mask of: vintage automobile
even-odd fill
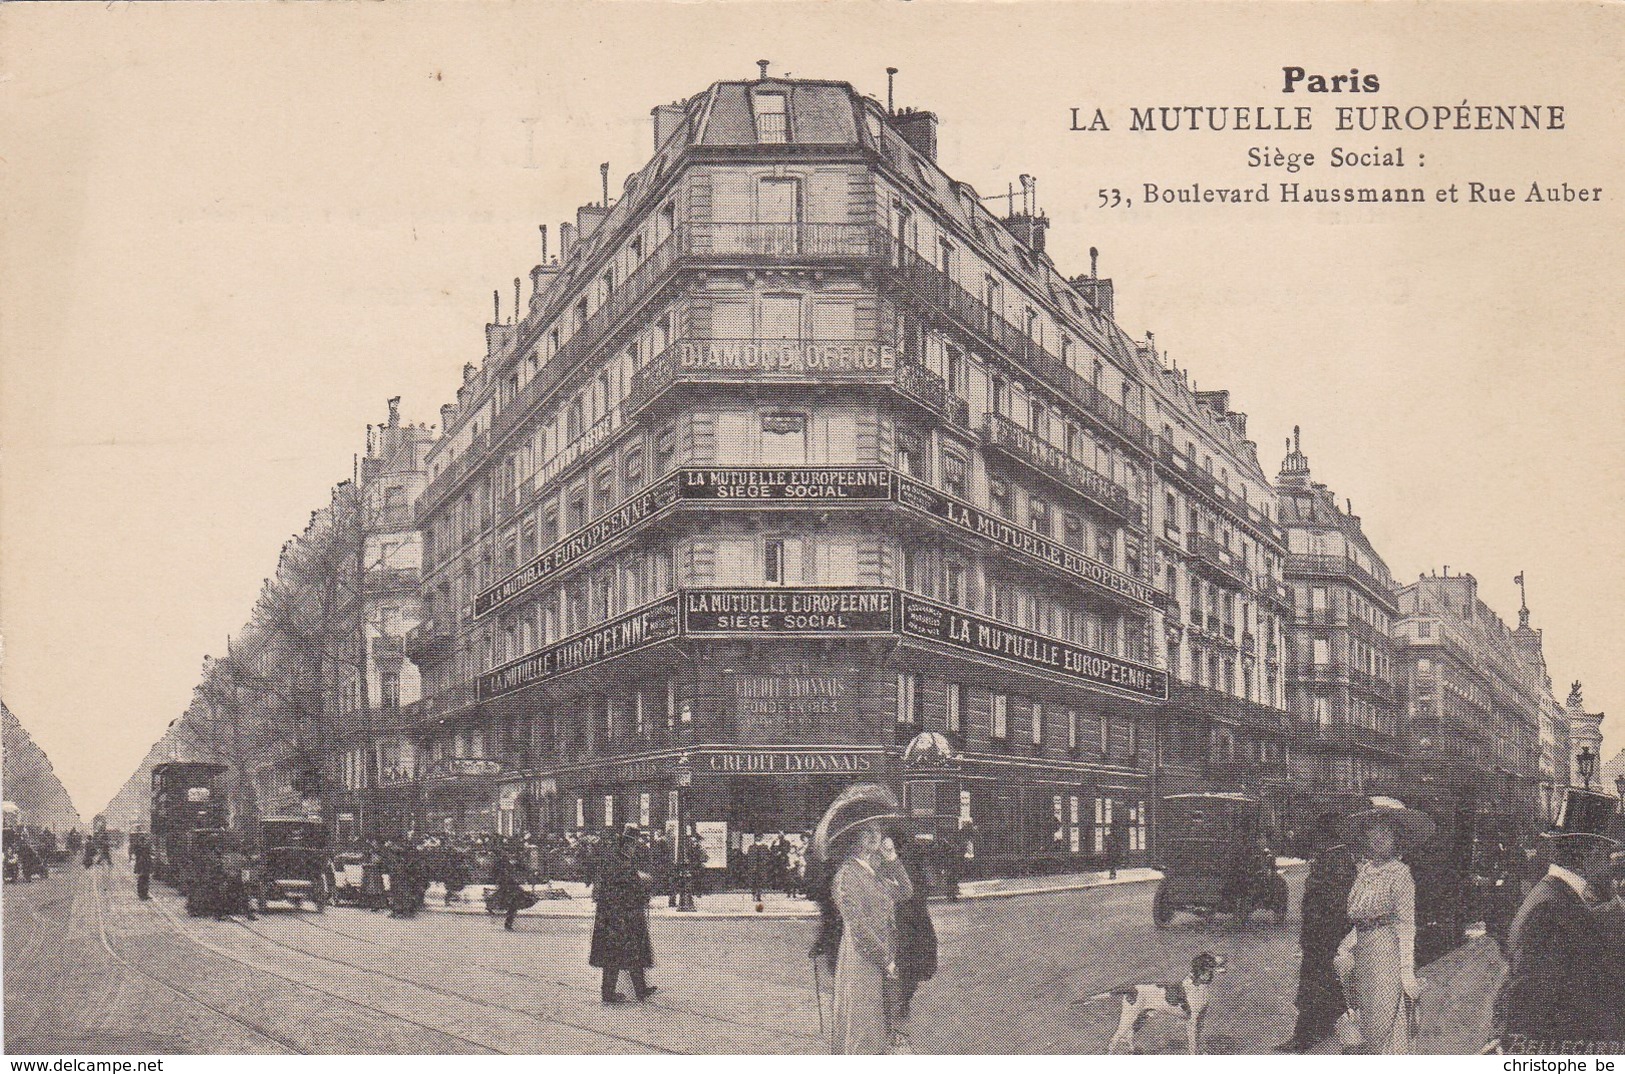
[[[1289,897],[1287,883],[1276,867],[1275,855],[1266,842],[1259,799],[1236,793],[1176,794],[1164,799],[1160,830],[1162,834],[1158,865],[1163,874],[1153,901],[1153,920],[1158,927],[1166,927],[1180,910],[1208,917],[1218,914],[1232,915],[1238,923],[1246,923],[1256,910],[1270,910],[1279,924],[1286,916]]]
[[[299,909],[307,903],[319,912],[323,912],[334,894],[335,882],[330,854],[327,827],[320,822],[302,818],[272,817],[261,819],[259,827],[260,860],[258,902],[262,913],[272,901],[285,901]]]
[[[187,832],[184,847],[178,847],[174,863],[185,862],[186,874],[176,877],[178,887],[186,894],[186,911],[193,916],[242,912],[251,879],[247,841],[242,833],[224,828],[198,828]]]

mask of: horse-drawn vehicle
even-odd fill
[[[1286,917],[1289,897],[1287,884],[1266,841],[1260,799],[1232,793],[1176,794],[1164,798],[1161,828],[1163,835],[1158,865],[1163,874],[1153,901],[1154,924],[1165,928],[1181,910],[1203,916],[1228,915],[1245,924],[1258,909],[1270,910],[1279,924]]]

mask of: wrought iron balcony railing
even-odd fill
[[[1037,469],[1126,521],[1131,526],[1137,528],[1142,524],[1143,510],[1122,486],[1002,415],[988,414],[985,418],[982,432],[986,443],[1008,455]]]

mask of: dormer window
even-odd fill
[[[753,95],[757,138],[760,143],[784,143],[789,141],[787,106],[787,96],[781,92],[761,92]]]

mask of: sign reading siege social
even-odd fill
[[[840,634],[887,633],[893,631],[894,590],[877,588],[734,588],[684,591],[683,597],[683,632],[688,633]]]

